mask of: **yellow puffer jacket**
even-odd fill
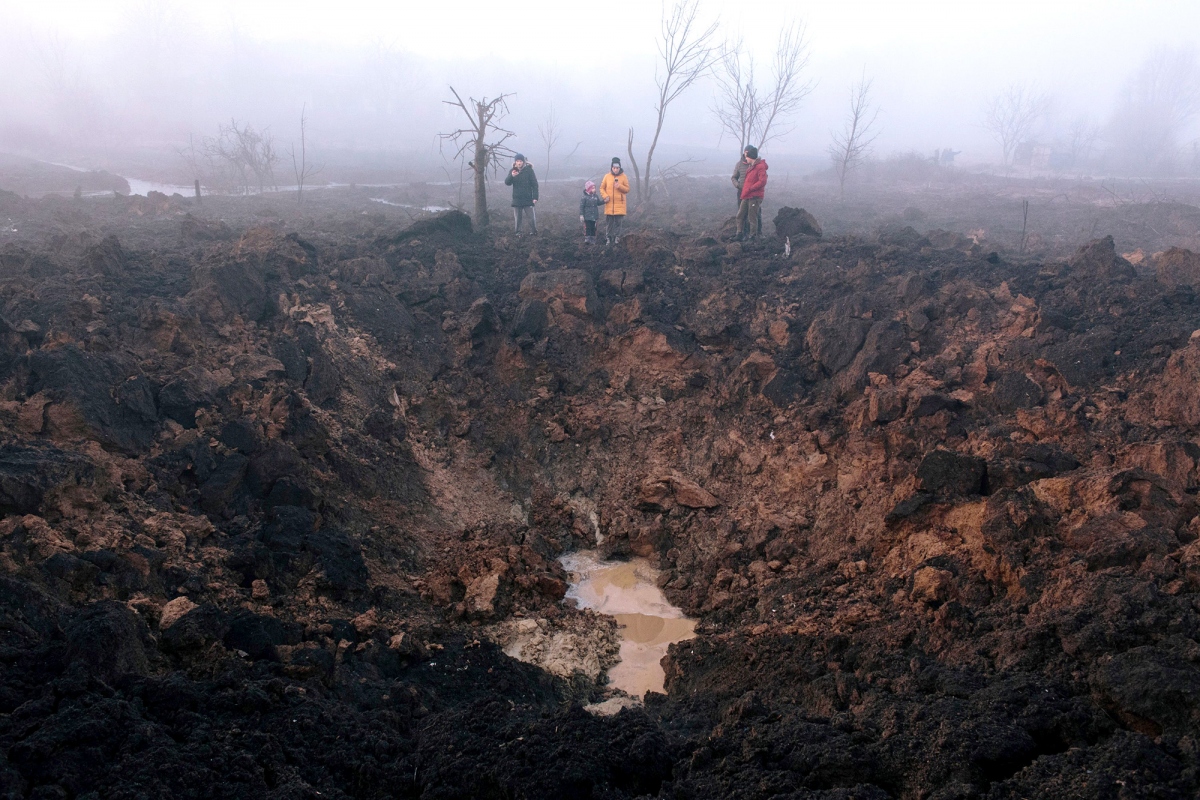
[[[626,197],[630,190],[628,178],[623,171],[617,175],[613,175],[611,170],[603,177],[600,187],[600,195],[605,201],[604,211],[606,215],[626,215]]]

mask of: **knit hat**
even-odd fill
[[[621,161],[619,157],[613,157],[613,158],[611,163],[617,165],[621,165]]]
[[[526,159],[524,155],[520,153],[516,153],[514,156],[514,161],[525,161]]]
[[[595,189],[595,185],[594,181],[588,180],[585,184],[584,188],[585,192],[590,192]]]
[[[758,148],[752,145],[748,145],[745,149],[745,154],[752,159],[758,159]]]

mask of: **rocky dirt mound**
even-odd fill
[[[1062,263],[1010,263],[958,236],[893,229],[872,240],[842,237],[749,245],[645,231],[607,254],[551,237],[520,243],[477,235],[454,213],[405,231],[334,225],[321,237],[209,221],[196,215],[150,250],[83,233],[0,251],[0,616],[1,788],[18,797],[939,797],[1194,797],[1200,679],[1200,418],[1194,394],[1200,375],[1200,304],[1178,253],[1153,272],[1130,265],[1102,238]],[[600,541],[605,555],[646,555],[663,571],[668,598],[702,620],[698,638],[671,648],[666,695],[604,719],[581,708],[604,697],[595,676],[611,656],[611,630],[562,605],[566,584],[557,556]]]

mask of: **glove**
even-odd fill
[[[579,218],[581,222],[585,221],[585,219],[583,215],[579,215],[581,216]]]

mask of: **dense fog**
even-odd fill
[[[0,150],[89,166],[139,165],[163,177],[185,178],[188,170],[176,151],[202,142],[232,120],[271,132],[280,150],[298,139],[301,110],[306,110],[310,151],[341,169],[379,167],[429,179],[456,177],[459,167],[437,136],[460,124],[459,112],[445,104],[452,84],[465,98],[512,94],[502,126],[516,134],[508,143],[541,165],[548,158],[540,130],[553,112],[559,136],[550,153],[550,177],[575,172],[625,150],[627,129],[635,129],[634,152],[644,152],[654,129],[661,6],[622,1],[589,7],[534,1],[499,6],[475,2],[380,11],[374,4],[121,2],[39,3],[9,0],[0,7]],[[777,34],[791,26],[803,26],[806,62],[799,80],[812,90],[781,123],[764,153],[806,169],[827,169],[831,134],[843,126],[852,84],[870,81],[870,107],[877,115],[871,157],[952,149],[959,165],[1021,163],[1049,168],[1130,174],[1192,174],[1199,169],[1200,62],[1196,47],[1200,8],[1192,2],[1094,3],[922,4],[765,2],[752,5],[706,0],[699,4],[698,26],[717,22],[713,45],[742,42],[744,56],[754,56],[759,90],[768,92]],[[722,173],[740,144],[717,123],[720,63],[670,105],[659,146],[659,167],[691,158],[679,168],[694,174]],[[1016,86],[1037,106],[1035,118],[1008,153],[986,122],[989,103]]]

